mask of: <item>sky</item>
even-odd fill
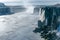
[[[7,5],[48,5],[53,4],[60,3],[60,1],[58,0],[0,0],[0,2],[2,2],[6,4]]]

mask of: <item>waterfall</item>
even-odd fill
[[[45,10],[41,10],[40,8],[39,15],[39,21],[40,19],[42,23],[45,19]]]

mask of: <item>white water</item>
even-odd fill
[[[38,15],[32,15],[25,13],[17,13],[10,15],[0,16],[0,40],[44,40],[42,39],[41,38],[39,34],[37,34],[33,33],[33,30],[37,27]]]

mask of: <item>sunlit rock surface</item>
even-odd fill
[[[17,13],[10,15],[6,15],[0,16],[0,40],[44,40],[42,39],[41,38],[39,34],[35,34],[33,31],[37,26],[38,15],[33,15],[26,13]]]

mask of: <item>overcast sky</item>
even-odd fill
[[[6,4],[7,5],[43,5],[48,4],[46,5],[53,4],[60,3],[60,1],[58,0],[0,0],[0,2],[2,2]]]

